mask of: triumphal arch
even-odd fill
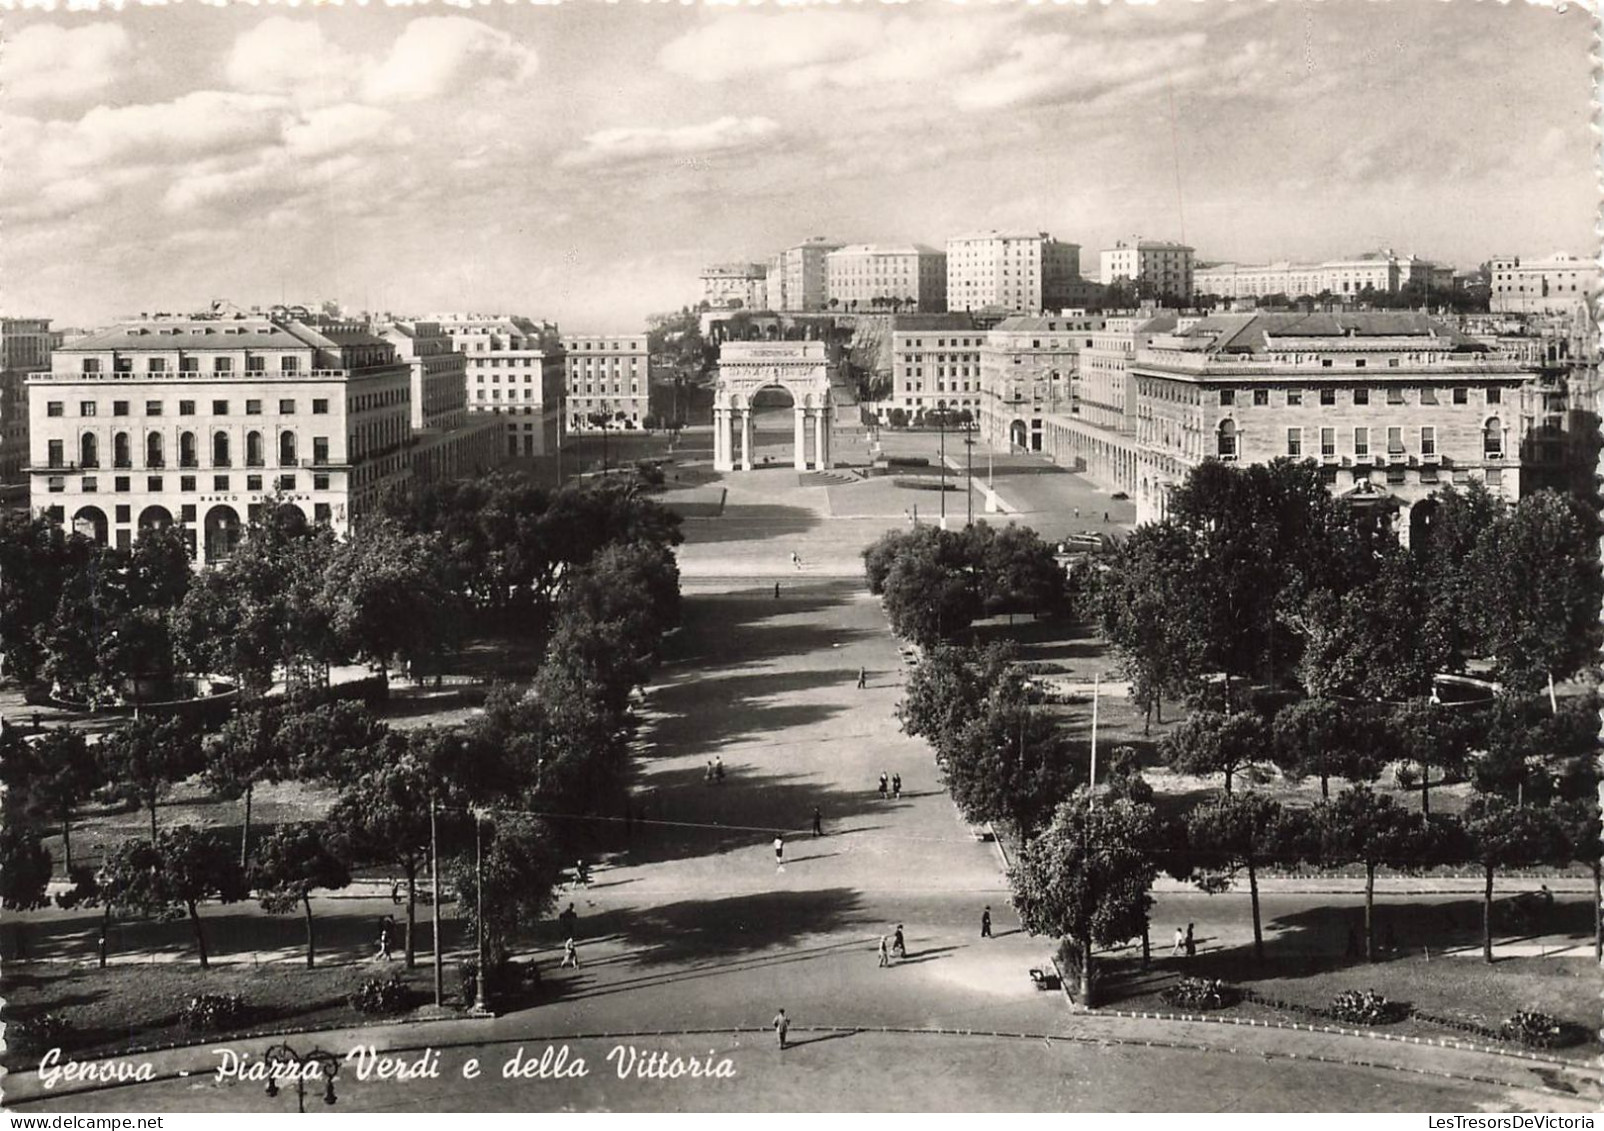
[[[795,445],[794,464],[796,470],[829,469],[831,416],[830,366],[826,343],[822,341],[728,341],[721,345],[715,394],[714,421],[714,465],[716,470],[753,469],[754,429],[751,401],[759,391],[778,387],[790,395],[794,410]]]

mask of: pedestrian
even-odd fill
[[[572,937],[565,939],[564,948],[564,955],[559,968],[579,967],[576,945]]]
[[[881,800],[885,800],[887,796],[888,782],[888,775],[883,771],[878,778],[878,792]]]
[[[803,567],[803,561],[800,555],[793,553],[793,562],[796,568],[799,572]]]
[[[1186,957],[1190,959],[1196,957],[1196,943],[1194,933],[1194,923],[1188,923],[1185,934],[1184,945]]]
[[[1109,512],[1105,512],[1102,520],[1106,523],[1110,521]]]
[[[779,1048],[783,1051],[787,1046],[787,1037],[790,1023],[785,1011],[782,1007],[778,1012],[773,1022],[773,1026],[777,1034]]]
[[[819,807],[815,806],[813,810],[812,821],[812,832],[815,837],[822,836],[822,813]]]
[[[779,600],[781,593],[781,582],[776,581],[774,585],[774,599]]]
[[[1080,516],[1080,511],[1077,506],[1074,510],[1074,517],[1078,520]]]
[[[580,885],[589,886],[589,877],[588,868],[582,858],[576,862],[575,873],[575,885]]]
[[[893,797],[900,800],[901,784],[900,772],[892,776],[892,783]]]
[[[896,927],[892,947],[897,956],[904,959],[907,957],[903,925],[899,923]]]
[[[992,924],[991,911],[988,904],[983,911],[981,922],[980,937],[985,938],[992,938]]]
[[[722,783],[725,776],[725,769],[720,756],[715,759],[714,768],[715,783]]]
[[[559,917],[559,923],[563,934],[571,939],[576,933],[577,913],[574,905],[571,901],[566,910]]]
[[[783,866],[783,859],[784,843],[782,834],[777,833],[774,839],[773,844],[777,866]]]
[[[867,685],[867,675],[866,668],[860,666],[856,687],[859,689],[865,689]]]
[[[379,949],[377,958],[387,961],[392,960],[391,945],[392,933],[395,923],[393,916],[386,916],[381,922],[379,936]]]
[[[890,956],[888,936],[883,934],[879,937],[877,950],[878,956],[878,966],[882,968],[890,966]]]
[[[1172,957],[1178,957],[1182,954],[1185,943],[1185,932],[1182,927],[1176,926],[1174,933],[1172,947]]]
[[[707,763],[704,781],[708,784],[712,784],[714,777],[714,765],[711,759]]]
[[[391,882],[391,896],[392,904],[399,906],[401,902],[400,892],[401,882],[400,878],[393,878]]]

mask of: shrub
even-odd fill
[[[1536,1011],[1519,1011],[1503,1023],[1502,1032],[1504,1038],[1533,1048],[1554,1048],[1573,1043],[1575,1036],[1571,1027],[1549,1015]]]
[[[487,989],[491,998],[504,998],[510,995],[518,995],[537,989],[540,983],[539,971],[534,963],[520,963],[504,959],[498,962],[492,961]],[[463,1001],[468,1004],[475,1000],[477,990],[477,961],[469,958],[460,964],[459,974]]]
[[[891,467],[928,467],[931,461],[926,457],[902,456],[893,456],[886,459],[887,465]]]
[[[52,1049],[63,1048],[68,1044],[73,1033],[73,1025],[57,1013],[45,1012],[21,1019],[8,1018],[5,1031],[5,1041],[10,1051],[30,1056],[41,1056]]]
[[[366,979],[349,996],[349,1004],[363,1014],[391,1014],[404,1011],[408,1006],[409,993],[406,985],[398,974],[392,974],[388,978],[374,977]]]
[[[1353,1024],[1372,1025],[1392,1023],[1407,1015],[1408,1007],[1403,1003],[1393,1002],[1371,990],[1347,990],[1339,994],[1332,1000],[1327,1012],[1336,1020]]]
[[[185,1028],[197,1032],[216,1032],[238,1027],[243,1023],[246,1015],[245,999],[239,994],[206,994],[194,996],[180,1012],[180,1020]]]
[[[1227,1008],[1236,1004],[1241,1000],[1241,993],[1237,988],[1217,979],[1186,977],[1161,991],[1160,996],[1166,1003],[1179,1008],[1199,1010],[1207,1010]]]

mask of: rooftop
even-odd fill
[[[282,322],[255,316],[233,316],[225,318],[162,318],[120,324],[76,339],[62,347],[63,352],[124,351],[166,351],[182,349],[334,349],[350,345],[386,345],[359,323],[330,323],[314,328],[298,321]]]
[[[944,252],[922,244],[854,244],[841,247],[830,253],[830,257],[861,255],[944,255]]]
[[[1376,338],[1381,339],[1416,338],[1456,352],[1482,352],[1485,347],[1443,320],[1417,312],[1341,312],[1216,314],[1175,333],[1175,347],[1217,353],[1266,353],[1276,339],[1321,338]]]

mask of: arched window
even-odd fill
[[[292,431],[284,430],[279,437],[279,466],[295,466],[297,458],[296,434]]]
[[[1228,419],[1221,422],[1218,432],[1217,454],[1223,460],[1235,460],[1238,455],[1238,441],[1236,426],[1232,420]]]
[[[1488,419],[1484,427],[1484,457],[1490,459],[1502,458],[1503,450],[1503,432],[1500,420],[1496,416]]]
[[[261,434],[256,431],[252,431],[247,434],[246,467],[262,467],[264,463],[263,443]]]
[[[198,460],[195,433],[186,431],[180,435],[180,468],[194,468],[198,466]]]
[[[231,466],[229,435],[225,432],[219,431],[214,434],[212,466],[225,468]]]
[[[85,468],[95,468],[99,467],[98,450],[98,438],[93,434],[85,434],[81,437],[80,450],[80,465]]]
[[[125,432],[116,432],[114,436],[114,449],[113,456],[115,468],[124,469],[131,468],[131,455],[129,435]]]
[[[162,433],[151,433],[147,436],[146,451],[146,466],[150,468],[160,468],[164,466],[164,445]]]

